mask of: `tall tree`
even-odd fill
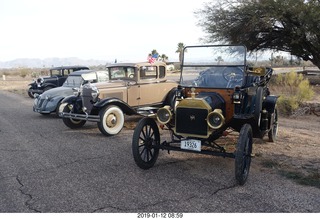
[[[204,8],[195,12],[199,19],[199,24],[207,34],[206,41],[211,43],[215,42],[237,44],[243,44],[251,51],[275,50],[288,52],[295,56],[299,57],[306,61],[310,61],[320,68],[320,0],[227,0],[225,1],[214,1],[210,3],[205,3]]]
[[[184,43],[180,42],[179,44],[178,42],[176,53],[179,53],[179,59],[180,65],[182,63],[182,59],[183,51],[185,46]]]

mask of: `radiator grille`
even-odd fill
[[[92,88],[89,86],[83,86],[81,97],[82,97],[82,103],[83,107],[86,107],[88,113],[90,113],[93,106],[91,92],[92,94]]]
[[[177,108],[176,113],[176,132],[182,134],[199,135],[203,136],[207,136],[207,132],[208,128],[206,119],[208,114],[208,110],[206,109],[185,108]]]

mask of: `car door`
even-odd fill
[[[168,91],[164,82],[162,82],[158,75],[160,74],[160,78],[165,76],[164,72],[165,72],[164,66],[146,66],[140,68],[140,84],[139,82],[140,90],[140,94],[139,105],[141,106],[159,103],[161,103],[163,100]]]

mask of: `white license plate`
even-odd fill
[[[198,140],[188,139],[190,140],[185,140],[181,141],[181,147],[180,145],[181,149],[183,149],[197,151],[201,151],[201,142],[202,141]]]

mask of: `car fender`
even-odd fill
[[[133,108],[130,106],[125,102],[117,98],[107,98],[100,101],[95,104],[94,103],[94,108],[99,110],[109,105],[115,105],[119,107],[124,113],[130,115],[137,114],[137,111]]]
[[[263,108],[265,108],[271,115],[274,112],[277,100],[279,97],[280,96],[270,95],[266,97],[263,103]]]
[[[51,83],[44,83],[40,86],[43,88],[50,87],[54,88],[57,87],[55,84]]]
[[[71,103],[69,104],[74,103],[79,99],[82,100],[80,98],[74,95],[72,95],[64,97],[62,101],[60,102],[63,103]]]
[[[165,97],[164,101],[163,102],[163,106],[168,105],[172,107],[174,107],[175,97],[176,93],[176,89],[177,91],[178,89],[179,88],[175,87],[173,88],[169,91]]]

